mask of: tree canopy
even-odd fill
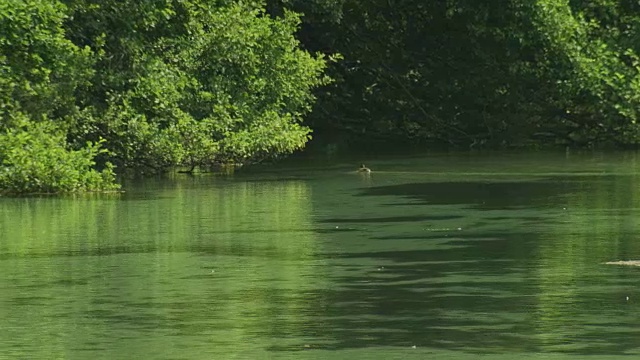
[[[561,0],[503,0],[488,2],[453,0],[428,2],[413,0],[375,0],[368,2],[349,0],[333,3],[322,1],[283,0],[272,6],[275,12],[285,7],[311,14],[303,25],[302,37],[308,50],[339,53],[345,58],[328,69],[336,82],[320,92],[318,105],[308,120],[318,137],[337,142],[370,141],[400,144],[409,142],[459,147],[478,146],[504,147],[555,144],[585,146],[600,145],[635,146],[638,141],[637,115],[638,107],[638,30],[640,5],[632,1],[616,0],[588,2]]]
[[[37,169],[44,165],[35,148],[14,139],[24,133],[43,142],[61,140],[59,162],[66,163],[80,155],[85,159],[75,165],[80,172],[100,171],[105,179],[112,178],[114,168],[139,172],[161,172],[175,166],[204,167],[219,163],[254,162],[288,153],[303,147],[310,137],[310,129],[302,124],[303,116],[309,112],[314,98],[313,89],[327,82],[323,72],[326,65],[322,55],[314,55],[301,49],[294,35],[300,23],[299,16],[287,10],[279,18],[266,15],[263,4],[188,0],[163,1],[11,0],[0,5],[0,106],[2,121],[0,139],[10,151],[17,151]],[[0,166],[7,182],[17,181],[14,175],[21,170],[9,153],[0,154]],[[0,186],[11,191],[69,190],[57,182],[43,186]],[[28,184],[42,183],[48,176],[32,172]]]

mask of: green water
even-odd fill
[[[424,157],[368,160],[373,172],[368,176],[353,172],[361,159],[255,169],[232,176],[181,176],[127,183],[124,195],[0,199],[0,359],[514,359],[612,358],[640,356],[640,268],[603,264],[608,261],[640,259],[640,157],[634,154],[562,154],[435,155]]]

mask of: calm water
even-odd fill
[[[89,196],[15,199],[0,199],[0,359],[442,359],[511,358],[540,359],[584,358],[588,353],[599,359],[640,356],[640,268],[602,264],[607,261],[640,259],[640,156],[631,153],[607,155],[524,154],[437,156],[367,161],[374,171],[369,177],[353,172],[359,160],[253,170],[231,176],[183,176],[128,184],[122,196]]]

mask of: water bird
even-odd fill
[[[370,173],[371,171],[371,169],[366,167],[365,164],[361,164],[360,168],[357,171],[361,173]]]

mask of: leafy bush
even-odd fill
[[[112,165],[107,162],[102,172],[94,169],[95,163],[94,158],[105,150],[101,148],[101,142],[95,143],[87,143],[85,147],[79,150],[67,149],[64,133],[53,126],[51,122],[31,122],[24,114],[18,114],[14,120],[15,126],[0,132],[0,192],[15,194],[38,193],[51,193],[85,191],[99,191],[114,190],[120,187],[116,184]]]

